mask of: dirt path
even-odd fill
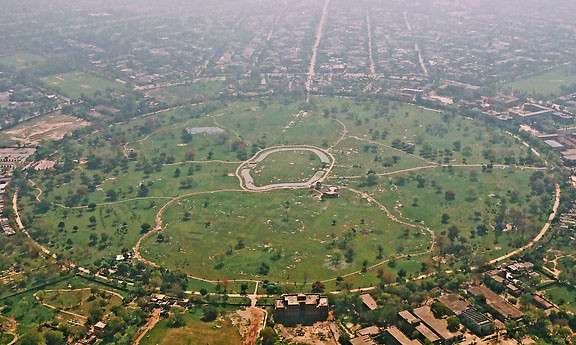
[[[337,122],[341,127],[341,134],[337,141],[331,146],[328,149],[328,151],[330,151],[334,148],[336,147],[344,140],[348,137],[348,130],[347,126],[340,120],[335,118],[333,120]]]
[[[377,205],[380,210],[384,212],[389,219],[396,223],[426,232],[431,236],[431,243],[428,249],[422,252],[402,254],[390,257],[367,267],[368,271],[375,269],[391,261],[405,258],[425,255],[433,252],[436,245],[436,234],[429,228],[418,224],[414,224],[399,218],[387,209],[388,208],[367,193],[348,187],[344,187],[344,189],[348,190],[360,196],[370,203]],[[361,269],[341,276],[343,278],[349,277],[355,275],[362,273]],[[330,278],[332,279],[322,280],[323,283],[334,281],[338,278]]]
[[[509,258],[517,255],[523,252],[532,247],[536,244],[543,238],[550,228],[553,221],[557,215],[560,202],[561,191],[560,186],[557,182],[555,185],[555,200],[551,214],[549,216],[547,221],[542,228],[535,238],[534,238],[529,242],[525,245],[502,256],[492,260],[487,263],[494,264],[505,260]]]
[[[375,174],[378,176],[389,176],[399,174],[421,171],[422,170],[442,168],[480,168],[485,166],[485,164],[453,164],[455,165],[447,164],[436,164],[434,165],[430,165],[404,169],[383,173]],[[522,170],[533,170],[537,171],[542,170],[547,170],[547,167],[520,166],[514,165],[509,165],[497,164],[492,166],[494,168],[503,169],[514,168]],[[335,176],[329,178],[331,179],[359,179],[365,176],[357,176]]]
[[[239,327],[243,339],[242,341],[242,345],[256,345],[261,331],[265,325],[266,320],[267,316],[267,312],[261,308],[253,307],[248,307],[243,310],[238,310],[236,313],[236,323]]]
[[[367,142],[376,145],[388,148],[412,157],[419,160],[424,161],[430,164],[435,165],[439,165],[439,164],[435,162],[404,151],[373,140],[368,139],[356,136],[349,136],[347,137],[352,138],[361,141]]]
[[[200,192],[195,192],[172,198],[165,204],[161,208],[157,213],[155,217],[155,226],[152,230],[140,237],[133,248],[134,258],[149,266],[157,268],[161,266],[154,262],[144,258],[141,253],[141,245],[144,240],[160,232],[163,228],[163,224],[162,217],[165,210],[177,201],[198,195],[202,195],[233,192],[244,192],[243,190],[237,189],[223,189],[223,190]],[[198,276],[188,275],[190,278],[201,281],[216,284],[220,282],[220,280],[212,280],[204,278]],[[235,280],[227,280],[230,282],[259,282],[258,280],[242,279]]]
[[[35,241],[31,236],[22,223],[18,208],[18,190],[14,193],[12,201],[12,207],[14,212],[15,218],[16,223],[20,231],[22,231],[35,245],[38,249],[47,255],[51,255],[51,252],[44,246]]]
[[[137,334],[138,334],[132,344],[135,345],[139,345],[142,340],[148,332],[154,328],[156,324],[160,321],[160,317],[162,309],[160,308],[155,308],[152,312],[151,316],[148,320],[145,325],[140,328]]]

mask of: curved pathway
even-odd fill
[[[333,168],[335,163],[335,159],[331,153],[321,148],[310,145],[287,145],[285,146],[275,146],[264,149],[258,152],[251,158],[243,163],[237,168],[235,173],[240,183],[241,188],[246,191],[257,192],[262,192],[283,189],[298,189],[311,188],[318,182],[323,182],[327,177]],[[270,155],[277,152],[284,152],[286,151],[308,151],[312,152],[318,156],[323,164],[330,166],[318,171],[306,182],[298,182],[271,184],[263,186],[256,186],[250,172],[254,168],[256,164],[263,161]]]
[[[552,211],[549,216],[547,221],[541,229],[537,236],[525,245],[502,256],[492,260],[487,263],[494,264],[505,260],[522,253],[523,252],[532,247],[541,240],[550,228],[552,223],[556,217],[559,209],[561,192],[560,186],[557,182],[555,185],[555,201],[553,206]]]

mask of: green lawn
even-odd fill
[[[249,278],[276,279],[282,281],[302,281],[308,279],[326,279],[360,269],[364,259],[370,264],[378,263],[378,246],[382,247],[382,259],[401,253],[423,252],[429,246],[430,237],[413,229],[404,231],[405,227],[391,221],[378,209],[352,193],[343,193],[341,198],[321,202],[308,191],[262,193],[222,193],[210,195],[202,195],[183,200],[176,206],[169,208],[164,215],[164,220],[167,225],[164,235],[168,240],[159,244],[154,237],[144,243],[143,254],[147,258],[171,268],[177,268],[192,274],[213,279],[226,278]],[[190,221],[182,221],[187,211],[192,216]],[[269,267],[269,272],[261,272],[262,263]],[[352,254],[348,261],[346,255],[350,250]]]
[[[303,182],[307,181],[319,170],[323,168],[320,158],[315,154],[309,151],[285,151],[283,152],[276,152],[271,154],[262,161],[257,164],[255,168],[251,171],[251,175],[254,179],[255,185],[260,186],[284,182]]]
[[[98,92],[102,92],[108,89],[112,89],[120,91],[125,87],[119,82],[109,80],[95,75],[82,72],[70,72],[68,73],[54,75],[42,78],[47,87],[54,89],[66,96],[72,98],[78,98],[83,95],[91,96]]]
[[[505,88],[509,88],[516,92],[520,92],[535,96],[544,96],[542,97],[558,96],[562,94],[561,87],[576,84],[576,73],[571,73],[565,68],[558,68],[547,72],[523,79],[518,80],[504,85]]]
[[[562,286],[555,286],[545,291],[545,296],[547,297],[561,308],[565,309],[570,312],[576,313],[576,289],[566,287]]]
[[[553,190],[541,195],[533,195],[529,187],[533,171],[514,169],[495,169],[491,172],[482,172],[482,168],[465,167],[423,170],[413,173],[380,178],[378,187],[370,189],[376,198],[386,204],[388,208],[414,221],[421,221],[433,229],[438,234],[441,248],[450,244],[447,238],[449,229],[454,226],[458,229],[458,238],[470,246],[475,255],[482,255],[490,258],[503,254],[513,248],[524,244],[538,232],[545,221],[552,205]],[[498,223],[514,225],[513,231],[495,231]],[[448,200],[446,193],[454,193],[454,200]],[[447,215],[449,219],[442,220],[443,213]],[[485,226],[484,230],[477,229],[481,225]]]
[[[207,99],[212,99],[218,97],[219,93],[225,91],[226,82],[221,80],[200,80],[193,83],[185,85],[173,86],[167,88],[163,88],[152,92],[151,95],[157,99],[162,101],[170,105],[176,105],[200,101]]]
[[[88,288],[83,289],[69,290],[68,289],[53,291],[55,290],[45,290],[41,291],[36,295],[45,303],[51,305],[59,309],[88,317],[90,308],[94,306],[104,306],[105,313],[109,313],[112,307],[122,304],[122,299],[119,297],[103,290],[95,289],[94,293]]]
[[[447,239],[449,227],[456,226],[466,250],[485,257],[494,257],[525,243],[542,226],[549,211],[551,191],[532,193],[530,185],[531,170],[494,168],[492,172],[483,172],[482,167],[465,165],[493,163],[527,165],[543,165],[523,145],[501,130],[458,115],[444,114],[405,104],[381,100],[358,103],[350,100],[334,98],[316,98],[306,105],[280,98],[255,101],[246,100],[217,104],[203,112],[201,107],[186,107],[144,118],[139,118],[78,138],[66,138],[55,159],[76,158],[80,164],[68,160],[68,169],[37,173],[31,178],[44,190],[40,198],[48,203],[47,209],[36,211],[35,190],[20,200],[24,219],[33,236],[59,254],[86,265],[133,247],[139,237],[143,223],[152,225],[159,209],[173,197],[181,197],[169,206],[163,215],[166,242],[159,243],[154,235],[144,243],[143,253],[147,258],[173,269],[217,280],[227,278],[257,278],[293,282],[327,279],[359,270],[365,260],[369,266],[377,262],[378,246],[382,246],[382,259],[423,251],[430,243],[429,235],[389,220],[383,211],[344,189],[341,198],[322,202],[308,190],[259,193],[239,192],[239,181],[233,174],[239,164],[263,148],[289,144],[309,144],[329,149],[336,159],[334,170],[324,184],[365,190],[409,223],[421,221],[438,235],[443,249],[452,244]],[[253,175],[259,184],[307,179],[318,168],[319,160],[306,152],[280,152],[271,155],[257,166]],[[224,133],[186,135],[186,128],[219,127]],[[369,170],[381,175],[374,186],[367,188],[364,177]],[[401,170],[429,166],[436,163],[462,165],[451,168],[438,167],[411,172]],[[512,232],[495,232],[497,222],[517,225]],[[444,200],[446,191],[454,192],[455,201]],[[450,216],[446,224],[440,222],[443,212]],[[486,225],[485,231],[477,232],[478,225]],[[340,141],[345,126],[348,136]],[[94,211],[85,207],[92,203],[96,205]],[[131,153],[126,160],[124,147]],[[409,271],[416,273],[419,263]]]
[[[22,70],[27,68],[36,66],[46,61],[46,59],[40,56],[33,54],[23,52],[12,55],[0,56],[0,66],[6,66],[12,69],[18,70]]]
[[[228,315],[223,315],[215,321],[211,322],[205,322],[201,320],[202,314],[200,307],[184,313],[185,326],[178,328],[171,328],[168,320],[162,320],[145,336],[141,343],[143,345],[217,345],[240,344],[242,339],[238,330],[231,322]]]

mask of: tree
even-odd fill
[[[143,183],[141,183],[139,187],[138,196],[139,197],[146,197],[148,195],[149,191],[148,187]]]
[[[458,318],[454,316],[450,316],[447,320],[448,324],[448,329],[452,332],[457,332],[460,327],[460,322]]]
[[[213,321],[217,319],[218,313],[215,307],[213,306],[205,306],[203,309],[203,315],[201,319],[202,321],[207,322]]]
[[[445,200],[448,201],[454,201],[455,199],[455,193],[452,191],[446,191],[445,194]]]
[[[42,337],[36,330],[30,329],[23,335],[18,344],[21,345],[35,345],[42,344]]]
[[[264,345],[272,345],[276,344],[277,337],[275,331],[270,327],[266,327],[260,332],[262,341],[261,344]]]
[[[258,269],[257,273],[260,275],[268,275],[270,268],[268,264],[263,262],[264,263],[261,263]]]
[[[103,310],[98,305],[94,304],[90,308],[88,312],[89,316],[88,315],[88,320],[89,324],[94,324],[99,321],[102,318],[103,314]]]
[[[151,227],[151,225],[147,223],[143,223],[141,226],[141,234],[144,234],[150,231]]]
[[[312,284],[312,292],[317,293],[323,293],[325,289],[325,285],[321,282],[319,281],[317,281]]]
[[[459,237],[460,230],[456,226],[452,225],[454,226],[449,227],[448,232],[448,237],[452,242]]]
[[[441,220],[442,224],[448,224],[450,219],[450,216],[448,214],[444,213],[443,215],[442,213]]]
[[[184,326],[185,325],[185,321],[184,316],[182,313],[175,313],[171,315],[169,319],[169,324],[171,328],[179,328]]]
[[[64,345],[66,344],[66,340],[62,332],[51,330],[47,330],[44,334],[46,345]]]

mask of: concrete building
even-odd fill
[[[319,321],[325,321],[328,317],[329,305],[327,297],[322,297],[318,294],[295,294],[293,295],[285,295],[280,299],[276,300],[273,316],[275,321],[287,325],[293,325],[300,324],[309,325]]]
[[[460,319],[465,326],[476,334],[480,336],[485,336],[493,333],[495,329],[495,325],[493,321],[485,315],[476,309],[472,307],[462,312],[459,316]]]

